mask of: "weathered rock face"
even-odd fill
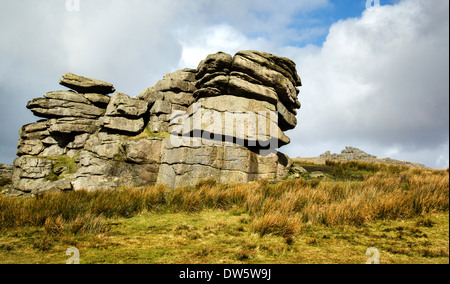
[[[13,166],[4,164],[0,164],[0,177],[10,177],[12,174]]]
[[[137,98],[148,103],[149,109],[150,119],[147,126],[153,133],[169,132],[171,114],[177,111],[186,111],[189,106],[195,101],[193,95],[196,90],[195,83],[195,79],[196,69],[183,69],[170,74],[166,74],[163,79],[159,81],[156,85],[143,91]]]
[[[355,160],[366,161],[370,161],[376,159],[377,159],[377,157],[373,155],[368,154],[365,152],[357,148],[351,147],[347,147],[343,150],[342,150],[341,154],[335,154],[337,153],[331,154],[330,150],[324,153],[325,154],[320,155],[320,158],[324,158],[332,160],[337,160],[348,161]]]
[[[108,83],[98,80],[91,79],[80,76],[75,75],[71,73],[66,73],[68,74],[63,75],[61,81],[60,79],[60,84],[71,89],[76,91],[80,93],[95,93],[107,95],[116,92],[112,84]]]
[[[10,187],[11,180],[12,178],[13,166],[4,164],[0,164],[0,193],[4,191],[9,191]]]
[[[242,51],[233,56],[221,52],[210,55],[195,69],[184,69],[166,75],[154,86],[145,90],[134,98],[116,92],[112,84],[75,75],[70,73],[63,75],[60,84],[73,90],[50,92],[29,102],[27,106],[35,115],[45,119],[21,127],[17,155],[12,176],[13,187],[17,190],[35,194],[52,191],[111,189],[126,185],[142,186],[160,183],[173,187],[194,185],[202,179],[212,177],[223,183],[244,182],[265,178],[276,179],[284,177],[292,165],[290,158],[275,149],[290,142],[284,131],[294,128],[297,123],[296,110],[301,106],[297,98],[301,84],[295,65],[291,60],[256,51]]]

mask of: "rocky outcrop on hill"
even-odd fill
[[[10,192],[11,188],[11,180],[12,176],[13,166],[4,164],[0,164],[0,194],[3,192],[7,193]]]
[[[330,150],[324,153],[325,154],[320,155],[320,158],[332,160],[351,161],[351,160],[366,161],[372,161],[376,159],[377,159],[377,157],[373,155],[368,154],[365,152],[357,148],[351,147],[347,147],[343,150],[342,150],[341,154],[335,154],[337,153],[331,154]]]
[[[11,178],[13,169],[13,166],[4,164],[0,164],[0,178]]]
[[[325,163],[326,160],[343,161],[361,161],[375,163],[384,163],[389,164],[402,165],[412,167],[426,168],[426,166],[421,164],[410,162],[396,160],[389,158],[385,158],[381,159],[376,156],[368,154],[360,149],[352,147],[347,147],[339,154],[335,154],[337,153],[332,154],[328,151],[324,153],[317,158],[305,158],[314,162],[321,163]]]
[[[12,177],[13,187],[20,192],[37,194],[55,191],[113,189],[122,186],[142,186],[160,183],[173,188],[193,185],[205,178],[213,178],[223,183],[246,182],[263,178],[275,179],[285,177],[292,165],[292,159],[275,150],[291,141],[283,132],[293,128],[297,125],[296,114],[300,104],[297,98],[301,84],[294,61],[271,54],[253,51],[242,51],[233,56],[220,52],[209,56],[195,69],[184,69],[165,75],[163,79],[134,98],[116,91],[112,84],[75,75],[70,73],[63,75],[60,84],[72,90],[48,92],[44,97],[31,100],[26,107],[43,119],[22,127]]]

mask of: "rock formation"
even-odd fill
[[[6,193],[9,192],[9,191],[11,187],[11,180],[13,168],[14,167],[10,165],[0,164],[0,194],[4,192]]]
[[[51,191],[112,189],[122,186],[142,186],[160,183],[170,187],[191,186],[206,178],[213,178],[223,183],[246,182],[263,178],[278,179],[286,176],[292,164],[292,159],[275,150],[291,141],[283,132],[293,128],[297,125],[296,110],[301,107],[297,98],[301,84],[294,62],[288,59],[257,51],[242,51],[233,56],[220,52],[209,56],[195,69],[184,69],[165,75],[163,79],[134,98],[115,91],[112,84],[75,75],[70,73],[63,75],[60,84],[72,90],[50,92],[39,98],[31,100],[27,106],[35,115],[44,119],[21,127],[17,155],[12,176],[13,188],[19,192],[38,194]]]
[[[6,178],[10,179],[12,175],[13,167],[14,166],[4,164],[0,164],[0,178]]]
[[[331,154],[331,152],[327,151],[318,157],[308,158],[298,158],[295,160],[301,160],[314,163],[321,164],[325,164],[327,160],[336,161],[360,161],[374,163],[383,163],[397,165],[422,168],[428,168],[422,164],[404,161],[401,161],[389,158],[385,158],[381,159],[376,156],[368,154],[360,149],[353,147],[347,147],[339,154],[335,153]]]
[[[365,152],[357,148],[351,147],[346,147],[345,149],[341,151],[341,154],[335,154],[337,153],[331,154],[330,150],[324,153],[325,154],[320,155],[320,158],[332,160],[350,161],[354,160],[363,161],[372,161],[376,159],[377,159],[377,157],[373,155],[368,154]]]

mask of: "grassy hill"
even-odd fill
[[[380,252],[381,263],[449,263],[449,171],[412,168],[402,166],[351,161],[353,162],[328,162],[324,165],[296,163],[297,168],[303,167],[307,172],[295,172],[283,182],[265,181],[229,185],[219,184],[212,180],[206,180],[193,187],[186,187],[173,190],[160,186],[140,188],[120,188],[112,192],[73,192],[42,196],[30,199],[0,196],[0,263],[65,263],[68,258],[65,254],[67,247],[79,248],[81,263],[365,263],[367,248],[376,247]],[[320,171],[322,175],[310,175]]]

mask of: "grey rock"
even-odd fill
[[[165,92],[163,91],[185,92],[192,93],[196,91],[194,75],[195,73],[186,70],[190,69],[183,69],[170,74],[166,74],[163,79],[157,82],[153,87],[153,91],[160,91]]]
[[[229,76],[227,75],[217,75],[220,73],[216,73],[206,76],[207,80],[203,79],[202,82],[201,87],[204,88],[215,88],[221,91],[221,94],[226,94],[227,92],[228,87],[229,83]]]
[[[119,159],[119,160],[123,159],[123,147],[124,141],[120,135],[110,135],[106,133],[101,132],[97,134],[91,135],[85,142],[84,149],[96,155],[93,156],[96,157],[107,160],[110,159]]]
[[[198,90],[193,93],[194,98],[198,99],[201,98],[207,97],[218,96],[222,95],[222,91],[219,89],[211,87],[202,87],[202,88]]]
[[[324,173],[323,173],[319,171],[316,171],[308,174],[309,178],[314,179],[316,179],[325,177]]]
[[[106,107],[109,103],[111,98],[107,95],[102,94],[90,93],[86,93],[82,95],[93,104],[96,106],[103,108],[107,108]]]
[[[188,110],[189,118],[185,125],[189,126],[183,130],[183,134],[207,132],[220,136],[239,139],[241,142],[248,141],[253,141],[251,145],[255,146],[262,145],[273,144],[275,148],[288,144],[290,140],[281,130],[278,125],[278,117],[275,112],[275,106],[267,102],[232,96],[220,96],[218,97],[202,98],[197,101],[199,108],[190,107]]]
[[[17,158],[14,162],[13,177],[13,183],[23,178],[28,179],[43,179],[47,177],[52,171],[53,163],[50,159],[40,158],[32,156],[22,156]]]
[[[22,178],[17,181],[18,182],[13,182],[15,190],[16,189],[21,189],[19,190],[26,193],[30,193],[35,195],[39,193],[40,189],[44,188],[50,185],[52,183],[44,178],[38,179],[34,179]]]
[[[61,156],[65,154],[65,149],[60,147],[57,145],[53,145],[49,147],[44,149],[40,155],[42,157]]]
[[[332,155],[330,151],[326,151],[317,158],[323,161],[325,160],[344,161],[360,161],[374,163],[383,163],[404,166],[422,168],[428,168],[422,164],[404,161],[401,161],[389,158],[379,159],[375,156],[367,153],[357,148],[353,147],[347,147],[339,154],[333,153]]]
[[[171,116],[162,114],[163,115],[155,115],[151,116],[147,126],[153,133],[156,133],[169,132],[169,128],[170,124],[169,121]]]
[[[45,139],[41,140],[42,142],[45,146],[52,145],[56,145],[58,144],[58,140],[57,142],[53,137],[46,137]]]
[[[74,190],[108,190],[115,189],[120,186],[128,185],[133,186],[141,186],[153,184],[156,182],[159,169],[159,164],[136,164],[118,160],[107,160],[98,158],[86,151],[81,153],[80,158],[80,166],[77,172],[75,181],[72,182]]]
[[[297,73],[296,68],[296,64],[291,60],[287,58],[283,57],[279,57],[269,53],[248,50],[246,51],[241,51],[236,54],[247,58],[261,65],[274,70],[281,73],[286,77],[291,80],[292,83],[297,86],[302,86],[301,80]]]
[[[286,108],[282,102],[278,101],[277,104],[277,109],[279,120],[279,125],[281,130],[285,131],[290,130],[295,128],[298,122],[296,117],[296,113],[294,113],[290,111]]]
[[[122,117],[108,117],[106,116],[99,119],[100,124],[103,125],[104,128],[133,134],[137,134],[141,132],[144,128],[144,122],[143,118],[137,119],[130,119]]]
[[[237,71],[248,74],[257,80],[262,82],[265,86],[273,87],[276,91],[280,100],[286,104],[291,105],[295,108],[299,108],[300,104],[297,98],[298,90],[290,80],[284,76],[280,72],[270,69],[244,57],[237,54],[233,59],[233,71]]]
[[[56,99],[36,98],[38,99],[34,99],[28,103],[27,108],[31,110],[33,114],[40,117],[49,118],[71,117],[92,118],[97,118],[101,116],[105,113],[105,110],[89,104],[68,101],[64,100]]]
[[[228,89],[227,90],[227,94],[246,97],[257,100],[261,100],[266,101],[273,104],[277,104],[278,98],[277,94],[273,88],[251,83],[243,79],[234,76],[230,76],[229,81]]]
[[[114,93],[115,90],[112,84],[103,81],[92,79],[87,78],[70,73],[68,73],[63,75],[61,81],[60,79],[60,84],[71,89],[76,91],[80,93],[90,93],[107,94]]]
[[[106,176],[96,176],[78,177],[73,183],[72,181],[73,190],[76,191],[87,191],[108,190],[113,190],[117,189],[118,185],[119,184],[113,181],[105,175]]]
[[[44,149],[45,148],[43,144],[40,140],[20,140],[18,147],[17,156],[28,155],[36,156],[40,154]]]
[[[162,100],[157,100],[154,104],[150,111],[151,114],[170,114],[171,112],[171,107],[170,102]]]
[[[221,77],[223,82],[223,78],[225,78],[225,82],[221,85],[227,85],[227,79],[229,75],[229,72],[217,71],[219,72],[209,73],[206,74],[197,81],[196,82],[196,88],[198,89],[205,88],[212,85],[215,85],[210,82],[215,80],[218,82],[222,81],[220,79]],[[219,79],[215,79],[218,77],[219,77]]]
[[[308,173],[306,169],[305,169],[301,166],[297,165],[293,165],[295,166],[292,166],[291,172],[296,173]]]
[[[100,127],[97,122],[97,120],[81,118],[71,117],[63,117],[65,118],[53,119],[49,120],[49,130],[51,134],[56,133],[70,134],[73,133],[89,133],[91,134],[96,132]]]
[[[49,125],[49,121],[47,119],[46,121],[42,121],[30,124],[25,125],[20,129],[19,134],[21,138],[21,139],[38,140],[42,140],[49,136],[51,134],[48,130]]]
[[[229,73],[231,70],[232,56],[228,54],[221,52],[219,52],[215,54],[208,55],[206,59],[201,62],[200,63],[197,68],[196,80],[201,78],[206,74],[211,74],[217,72],[224,72]]]
[[[139,118],[143,116],[147,112],[148,108],[148,103],[142,100],[133,99],[126,95],[121,93],[115,93],[111,99],[106,110],[105,116],[121,116],[129,118]]]
[[[56,91],[52,92],[49,92],[44,95],[45,98],[50,99],[63,100],[63,101],[80,103],[85,104],[90,104],[90,101],[83,96],[85,95],[70,91]]]
[[[100,176],[107,177],[113,166],[115,162],[111,159],[100,158],[92,153],[86,151],[82,151],[80,155],[79,164],[79,168],[76,174],[78,178],[83,177],[87,177]],[[109,155],[101,155],[101,157],[106,157]]]
[[[237,183],[246,182],[263,178],[281,178],[289,171],[292,161],[282,154],[274,154],[263,156],[251,151],[245,147],[237,146],[231,143],[221,143],[213,146],[207,145],[202,145],[193,141],[193,146],[189,147],[172,145],[167,145],[162,158],[157,182],[168,186],[174,188],[181,186],[191,186],[206,178],[213,178],[222,183]]]
[[[137,96],[136,95],[136,99],[142,100],[147,102],[149,106],[153,105],[157,100],[163,100],[164,96],[164,92],[158,91],[153,89],[153,87],[151,87],[146,89]]]
[[[166,91],[168,92],[164,92],[164,101],[166,101],[172,104],[175,104],[185,106],[189,106],[195,101],[192,93],[181,92],[177,93],[170,91]]]
[[[74,137],[74,141],[68,143],[66,147],[69,149],[80,149],[84,148],[85,145],[90,136],[89,134],[85,133],[86,134],[81,134]]]
[[[42,195],[43,194],[55,193],[58,192],[69,191],[73,190],[72,182],[66,179],[62,179],[54,182],[49,183],[48,185],[39,190],[38,194]]]
[[[144,186],[159,182],[174,188],[180,186],[193,185],[205,178],[214,178],[223,183],[246,182],[263,178],[281,179],[291,171],[293,161],[275,150],[291,141],[283,132],[293,128],[297,125],[296,111],[300,106],[298,98],[301,81],[297,74],[295,63],[288,59],[267,53],[252,51],[242,51],[234,56],[221,52],[210,55],[194,69],[184,69],[166,75],[152,87],[145,90],[135,98],[117,92],[111,98],[107,94],[115,92],[112,84],[71,74],[65,74],[59,83],[74,90],[49,92],[42,98],[31,100],[27,106],[35,115],[48,119],[21,127],[18,154],[12,173],[12,189],[37,194],[70,190],[111,190],[123,185]],[[171,137],[159,138],[148,132],[143,132],[145,126],[155,133],[171,132]],[[72,158],[70,165],[55,165],[62,155]],[[52,182],[56,175],[60,180]]]
[[[163,144],[162,139],[158,138],[151,137],[144,139],[129,141],[127,141],[125,145],[126,160],[133,163],[146,164],[153,164],[160,163],[161,159],[161,154],[163,150],[162,148]]]

